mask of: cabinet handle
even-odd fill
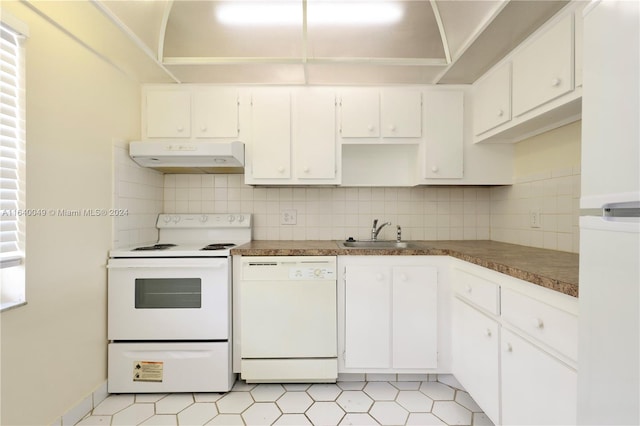
[[[389,129],[391,132],[395,132],[396,131],[396,127],[395,125],[391,125],[390,124]]]
[[[403,273],[402,272],[399,277],[401,281],[406,282],[408,279],[407,275]]]
[[[534,318],[532,321],[532,324],[534,328],[542,329],[544,327],[544,323],[542,319],[538,318]]]
[[[438,173],[439,171],[439,170],[438,166],[434,165],[431,167],[431,171],[434,173]]]
[[[182,132],[184,131],[184,127],[182,126],[178,126],[177,129],[178,132]]]
[[[374,130],[374,126],[373,125],[369,125],[367,129],[371,132]]]
[[[467,285],[466,288],[466,292],[469,294],[473,293],[472,292],[472,287],[469,285]]]
[[[200,130],[203,132],[206,132],[207,131],[207,127],[205,126],[201,126]]]
[[[491,329],[487,328],[485,331],[485,333],[486,337],[490,337],[492,336],[492,332]]]
[[[511,343],[507,342],[505,346],[505,351],[508,352],[513,352],[513,348]]]
[[[551,85],[554,87],[556,87],[560,85],[561,81],[562,80],[558,78],[554,78],[551,82]]]
[[[283,173],[285,170],[285,168],[283,167],[278,167],[277,171],[280,173]]]
[[[500,117],[502,117],[504,115],[504,111],[501,109],[499,110],[498,111],[497,116]]]
[[[375,277],[377,281],[382,281],[383,277],[383,274],[379,273],[375,275],[377,276]]]
[[[308,167],[304,167],[303,170],[304,173],[308,173],[310,172],[310,168]]]

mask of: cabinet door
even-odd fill
[[[147,137],[174,138],[186,138],[191,136],[191,97],[190,92],[186,91],[166,90],[154,90],[146,92],[146,117]]]
[[[391,294],[391,270],[387,267],[379,267],[372,265],[348,265],[346,269],[345,320],[345,368],[388,368],[390,364],[390,356],[391,308],[390,300]]]
[[[453,314],[452,318],[453,332],[453,374],[470,394],[487,415],[495,424],[499,424],[499,397],[499,330],[498,323],[456,298],[453,302]],[[528,402],[535,407],[534,399]]]
[[[252,95],[251,152],[251,174],[254,179],[289,179],[291,175],[291,136],[290,97],[289,93],[281,93],[270,92]]]
[[[215,89],[198,89],[193,96],[193,133],[196,138],[213,138],[238,137],[238,94],[235,90]]]
[[[503,329],[502,336],[503,343],[501,380],[502,388],[502,424],[557,425],[567,425],[576,424],[577,390],[577,374],[575,370],[567,366],[508,330]],[[476,394],[469,390],[476,398]]]
[[[522,115],[532,109],[573,90],[573,16],[570,14],[563,19],[513,57],[513,112],[514,116]]]
[[[511,120],[511,63],[508,62],[491,71],[490,75],[477,84],[474,90],[473,99],[474,134],[478,135],[507,122]]]
[[[425,93],[425,141],[423,175],[424,179],[453,178],[463,178],[463,146],[464,142],[463,135],[464,122],[463,117],[463,108],[464,96],[462,91],[447,91],[434,90]]]
[[[382,136],[391,138],[398,137],[412,137],[419,138],[422,134],[422,95],[420,91],[395,90],[384,90],[381,95],[381,128]]]
[[[393,270],[392,299],[392,340],[393,368],[437,368],[437,269],[429,266],[395,266]]]
[[[345,138],[357,138],[380,137],[380,132],[379,126],[380,120],[380,109],[379,94],[377,90],[353,90],[341,94],[341,136]]]
[[[304,92],[296,95],[296,116],[294,122],[296,127],[294,143],[294,147],[296,176],[300,179],[334,179],[336,175],[336,143],[335,120],[335,95],[330,92]]]

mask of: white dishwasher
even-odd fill
[[[249,383],[285,382],[335,382],[337,378],[337,311],[336,256],[280,256],[258,257],[242,257],[241,264],[240,293],[241,377]]]

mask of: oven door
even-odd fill
[[[225,340],[229,339],[230,319],[230,275],[229,258],[131,258],[129,259],[110,259],[108,265],[108,339],[116,341],[183,340]]]

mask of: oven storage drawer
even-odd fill
[[[108,348],[108,393],[152,393],[175,392],[225,392],[230,390],[235,380],[235,375],[231,373],[230,347],[228,342],[192,342],[186,343],[161,342],[157,343],[109,343]]]

